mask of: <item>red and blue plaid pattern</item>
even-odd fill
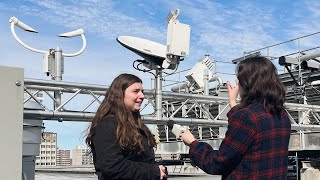
[[[264,179],[285,180],[288,166],[288,146],[291,128],[291,124],[287,113],[284,111],[277,115],[271,114],[265,111],[262,104],[256,102],[240,110],[235,107],[228,112],[228,121],[229,123],[226,135],[220,146],[218,151],[213,150],[209,144],[203,142],[195,141],[190,144],[190,158],[197,166],[209,174],[218,174],[222,175],[222,179],[234,180],[239,179],[243,180],[252,179]]]

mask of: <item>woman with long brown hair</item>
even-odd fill
[[[94,164],[99,180],[125,179],[146,180],[157,180],[165,178],[165,168],[161,165],[157,165],[155,162],[154,147],[156,147],[156,142],[154,137],[146,125],[142,122],[139,110],[144,99],[142,83],[141,79],[134,75],[130,74],[122,74],[115,78],[111,85],[106,92],[105,97],[98,109],[91,123],[86,140],[87,145],[92,149]]]
[[[189,155],[193,162],[201,169],[210,174],[218,174],[222,175],[222,179],[269,179],[286,180],[286,176],[288,165],[288,147],[291,129],[291,124],[288,115],[284,109],[285,95],[285,89],[277,74],[276,68],[271,61],[264,57],[251,57],[240,62],[237,66],[237,77],[238,81],[236,86],[232,86],[228,81],[229,100],[231,109],[228,113],[228,129],[218,151],[214,151],[210,145],[206,143],[197,141],[190,132],[186,131],[181,134],[181,138],[190,148]],[[241,98],[240,104],[238,106],[236,100],[239,93]]]

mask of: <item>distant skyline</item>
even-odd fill
[[[87,41],[87,47],[84,53],[77,57],[65,58],[65,73],[63,77],[63,81],[105,85],[109,85],[114,77],[123,72],[136,74],[143,79],[145,89],[150,89],[152,76],[148,73],[138,72],[132,68],[132,62],[140,57],[120,45],[116,40],[119,35],[126,35],[139,37],[166,44],[166,30],[167,26],[165,22],[167,15],[172,9],[180,8],[179,22],[191,25],[191,33],[190,56],[181,63],[178,71],[190,68],[200,59],[204,57],[205,53],[209,53],[211,60],[227,62],[242,56],[245,51],[253,50],[309,34],[320,31],[320,26],[318,22],[320,17],[320,2],[316,0],[271,0],[267,1],[259,0],[255,1],[237,0],[196,0],[192,1],[174,0],[156,0],[152,1],[134,0],[130,1],[118,0],[60,0],[56,1],[46,0],[5,0],[0,2],[0,66],[10,66],[24,68],[26,78],[51,79],[42,73],[42,55],[26,50],[15,41],[10,32],[9,17],[14,16],[40,32],[35,34],[22,31],[17,28],[17,33],[21,39],[31,46],[40,49],[46,50],[60,46],[64,52],[74,52],[81,48],[81,38],[60,38],[55,35],[81,28],[85,30]],[[45,131],[52,131],[58,133],[58,146],[62,149],[71,149],[77,145],[84,145],[83,135],[89,123],[80,123],[45,121]],[[319,46],[319,34],[314,38],[306,38],[300,42],[282,46],[281,49],[272,49],[270,53],[278,55],[282,53],[301,50]],[[235,65],[226,63],[218,63],[215,71],[233,74]],[[227,80],[233,80],[234,76],[222,76]]]

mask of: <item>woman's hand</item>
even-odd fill
[[[237,104],[236,100],[239,93],[239,82],[240,81],[236,80],[236,86],[232,86],[230,82],[227,82],[228,94],[230,106],[232,109]]]
[[[192,144],[191,143],[195,140],[196,140],[189,130],[187,130],[183,131],[180,135],[180,139],[184,141],[186,145]]]
[[[164,166],[163,165],[159,165],[160,175],[160,180],[163,180],[166,176],[166,172],[165,174],[166,171]]]

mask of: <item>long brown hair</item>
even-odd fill
[[[237,67],[237,78],[239,82],[240,91],[240,95],[241,99],[239,107],[241,108],[245,107],[254,102],[261,102],[264,106],[264,107],[268,112],[275,113],[282,111],[284,109],[285,95],[285,88],[283,84],[279,78],[277,74],[277,70],[273,63],[268,59],[264,57],[259,56],[257,57],[251,57],[244,60],[239,63]]]
[[[140,112],[136,112],[132,113],[131,111],[127,109],[124,103],[124,94],[126,89],[131,85],[135,83],[142,83],[141,79],[134,75],[130,74],[121,74],[113,80],[111,86],[107,90],[103,101],[99,107],[94,117],[90,126],[88,134],[86,138],[86,144],[92,149],[92,138],[94,129],[105,117],[110,115],[114,116],[117,122],[117,128],[116,133],[117,137],[117,141],[120,145],[122,149],[135,152],[140,153],[144,150],[143,145],[143,138],[139,132],[138,128],[142,129],[145,133],[147,137],[147,144],[151,147],[155,147],[156,143],[155,139],[146,125],[142,122]]]

